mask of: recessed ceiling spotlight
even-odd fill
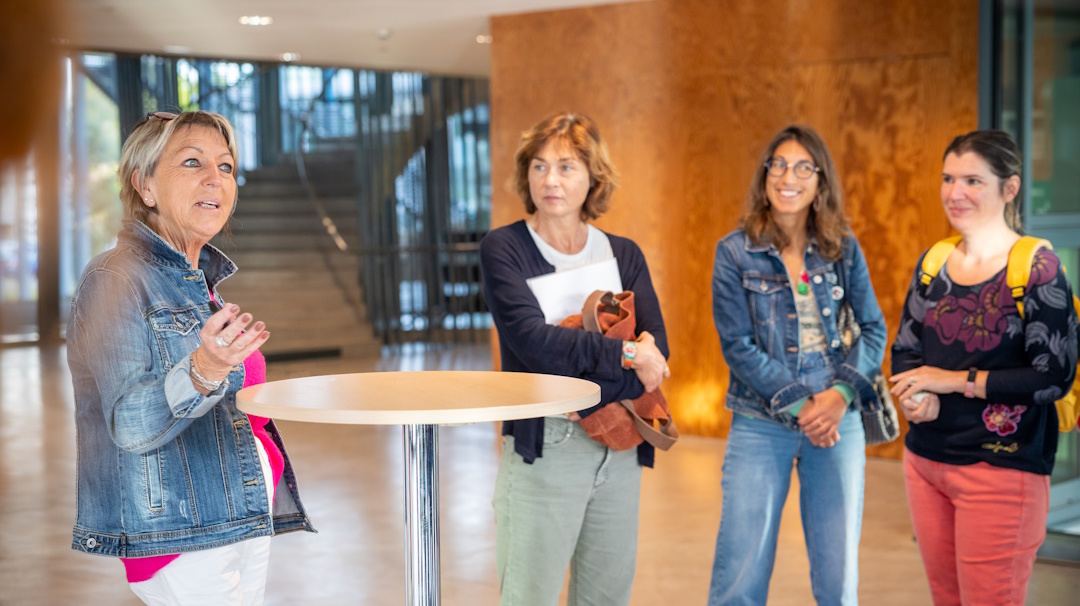
[[[391,30],[387,28],[383,28],[378,30],[377,35],[379,39],[384,41],[389,39],[391,35]]]
[[[300,54],[292,52],[285,52],[280,55],[282,61],[287,62],[294,62],[300,60]]]
[[[487,35],[481,34],[477,35],[475,39],[477,44],[491,44],[493,40],[492,35]]]
[[[243,25],[256,26],[266,26],[273,23],[273,18],[268,16],[249,15],[239,17],[239,23]]]
[[[192,51],[191,47],[179,45],[166,45],[162,47],[165,53],[180,55],[188,54]]]

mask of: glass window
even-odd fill
[[[118,106],[105,88],[115,80],[115,56],[94,54],[75,56],[68,61],[67,97],[62,144],[63,148],[61,174],[65,175],[61,189],[60,230],[60,285],[62,325],[67,323],[71,298],[82,270],[92,257],[114,246],[116,235],[120,229],[123,212],[119,199],[118,171],[121,144]]]
[[[1056,247],[1080,246],[1080,0],[1042,0],[1034,2],[1004,2],[1002,24],[1002,127],[1017,135],[1025,151],[1026,166],[1025,185],[1025,219],[1031,233],[1052,239]]]
[[[38,322],[37,313],[38,290],[37,271],[37,220],[35,175],[32,151],[27,157],[21,160],[0,164],[0,343],[13,342],[36,339]]]
[[[985,0],[984,6],[993,6],[995,23],[991,57],[982,57],[993,65],[991,79],[998,85],[989,93],[994,96],[990,119],[982,122],[1011,132],[1022,146],[1025,162],[1023,180],[1024,219],[1028,233],[1051,240],[1064,263],[1074,290],[1079,286],[1080,244],[1080,0],[1049,0],[992,2]],[[1080,435],[1074,431],[1060,436],[1051,483],[1051,505],[1047,525],[1050,534],[1039,555],[1058,559],[1080,561]]]
[[[65,324],[79,276],[92,257],[114,246],[123,216],[117,172],[124,133],[152,111],[201,110],[223,114],[235,127],[240,153],[238,181],[248,198],[294,195],[276,182],[299,172],[294,166],[296,149],[308,152],[308,169],[316,190],[342,217],[342,231],[356,232],[364,269],[360,272],[372,325],[390,343],[385,331],[409,332],[485,328],[491,324],[479,291],[478,242],[488,228],[491,204],[487,80],[435,77],[413,72],[384,72],[289,65],[260,66],[237,61],[73,51],[66,59],[60,138],[59,242],[45,242],[59,247],[59,285],[41,283],[40,292],[57,292],[61,317],[47,319]],[[37,338],[39,303],[38,265],[38,205],[33,154],[0,167],[0,328],[4,340]]]
[[[1034,59],[1032,69],[1031,154],[1032,172],[1031,213],[1036,216],[1080,213],[1080,2],[1048,2],[1034,12],[1033,31]],[[1070,14],[1061,11],[1070,3],[1074,12]]]

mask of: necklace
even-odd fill
[[[804,270],[799,277],[796,287],[796,290],[799,295],[806,296],[809,291],[809,280],[807,272]]]

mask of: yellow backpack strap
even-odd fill
[[[1034,258],[1038,250],[1042,248],[1053,250],[1050,241],[1030,236],[1022,236],[1013,246],[1009,254],[1006,277],[1006,281],[1021,317],[1024,318],[1023,302],[1030,276]]]
[[[940,240],[930,247],[923,259],[921,269],[920,281],[924,286],[928,286],[932,280],[937,276],[949,256],[961,239],[961,236],[957,235],[945,238]]]

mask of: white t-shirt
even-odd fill
[[[547,243],[526,223],[529,233],[545,260],[555,267],[556,272],[571,270],[576,268],[610,259],[614,257],[610,242],[606,234],[591,225],[586,226],[588,230],[586,244],[580,252],[573,254],[565,254],[560,252]]]

